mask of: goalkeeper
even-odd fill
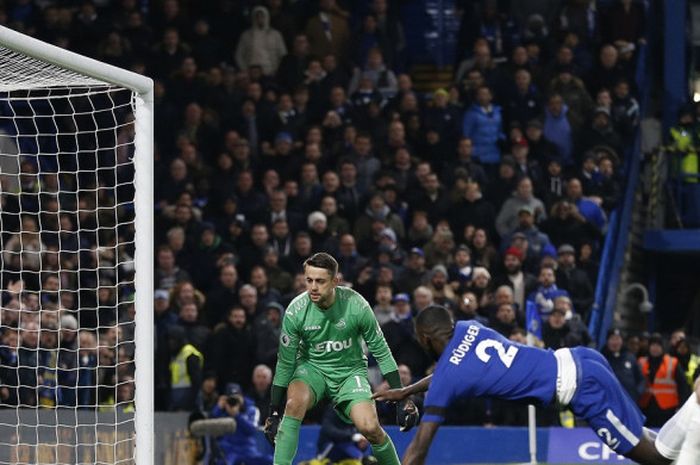
[[[372,446],[373,454],[381,465],[401,465],[394,445],[379,423],[368,379],[367,362],[362,345],[363,339],[378,362],[382,373],[392,388],[401,386],[397,365],[393,358],[372,310],[366,300],[354,290],[338,285],[338,262],[327,253],[316,253],[303,263],[307,291],[295,298],[288,306],[283,320],[276,371],[271,388],[270,415],[265,424],[265,435],[274,445],[274,465],[290,465],[296,453],[300,427],[306,412],[327,396],[343,420],[354,425]],[[410,400],[405,400],[397,405],[397,421],[404,431],[417,423],[418,411]],[[286,391],[286,403],[282,409]]]

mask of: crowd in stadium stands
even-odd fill
[[[593,344],[587,330],[607,222],[622,193],[624,156],[640,120],[634,78],[637,49],[644,40],[644,8],[630,0],[603,2],[564,0],[516,2],[457,2],[462,16],[452,84],[422,92],[415,88],[398,1],[177,1],[89,1],[6,2],[0,10],[0,22],[71,50],[151,76],[155,81],[155,209],[156,406],[158,410],[211,410],[229,383],[240,383],[249,399],[266,411],[284,308],[305,286],[301,263],[314,252],[329,251],[339,260],[342,284],[360,291],[374,310],[406,382],[427,374],[432,364],[413,338],[412,316],[433,302],[450,308],[456,320],[476,319],[523,343],[527,302],[543,316],[542,345],[553,348]],[[611,333],[605,352],[623,383],[656,422],[676,406],[696,372],[697,360],[680,337],[671,347],[659,338]],[[464,408],[452,408],[448,422],[459,424],[524,424],[525,409],[478,399]],[[650,395],[655,373],[675,382],[677,395]],[[80,331],[80,347],[96,343],[93,332]],[[3,340],[8,347],[37,345],[27,337],[15,342]],[[370,358],[371,379],[379,386],[382,377]],[[557,412],[544,412],[541,422],[559,423]],[[89,317],[79,311],[80,327],[90,327]],[[100,310],[115,297],[99,294]],[[678,358],[663,358],[666,348]]]

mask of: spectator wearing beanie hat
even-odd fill
[[[602,349],[602,353],[606,358],[619,382],[625,389],[633,400],[637,402],[645,387],[645,380],[642,374],[640,366],[634,356],[628,352],[624,345],[622,335],[619,329],[610,329],[607,333],[606,346]]]

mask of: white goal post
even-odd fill
[[[150,465],[154,460],[153,353],[153,83],[151,79],[56,47],[0,26],[0,301],[0,464],[51,463],[132,463]]]

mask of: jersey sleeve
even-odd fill
[[[424,403],[424,414],[421,420],[423,422],[430,422],[443,423],[448,408],[454,399],[456,390],[454,384],[459,378],[449,365],[449,363],[442,364],[438,363],[430,384]]]
[[[294,313],[287,311],[283,319],[280,337],[275,375],[273,381],[274,385],[286,388],[290,381],[296,367],[296,357],[301,337]]]
[[[397,371],[398,368],[378,322],[372,310],[369,305],[364,299],[360,298],[359,304],[363,306],[360,312],[359,323],[361,333],[370,351],[377,361],[381,372],[384,375],[393,371]]]

